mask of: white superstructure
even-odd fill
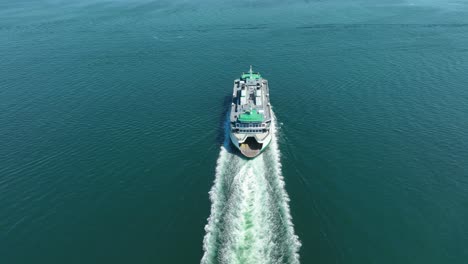
[[[268,145],[271,140],[271,129],[272,115],[271,106],[269,102],[269,92],[268,81],[262,78],[260,73],[254,73],[251,66],[250,71],[241,75],[241,78],[234,81],[233,96],[230,118],[230,137],[232,142],[240,151],[245,157],[252,158],[258,156]]]

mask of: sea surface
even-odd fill
[[[468,2],[457,0],[304,0],[219,0],[157,0],[66,0],[4,1],[0,1],[0,264],[41,263],[139,263],[226,263],[343,263],[348,264],[385,263],[468,263]],[[232,81],[251,66],[269,80],[271,101],[275,115],[276,133],[268,150],[254,160],[245,160],[236,154],[226,137],[226,116],[232,90]]]

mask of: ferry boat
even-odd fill
[[[233,95],[230,116],[230,137],[233,144],[239,150],[242,155],[248,158],[253,158],[259,155],[262,151],[266,149],[272,138],[272,112],[269,97],[269,92],[268,81],[261,76],[259,72],[253,72],[251,65],[248,73],[242,73],[240,79],[234,80]]]

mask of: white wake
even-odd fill
[[[201,263],[206,264],[220,263],[224,264],[239,263],[245,264],[252,263],[258,264],[289,263],[299,263],[299,256],[298,252],[301,245],[298,238],[295,234],[288,206],[289,200],[281,172],[280,154],[277,139],[278,129],[274,121],[273,128],[273,137],[269,147],[264,153],[252,160],[245,160],[232,151],[229,140],[228,123],[225,128],[225,140],[218,158],[214,184],[210,192],[211,205],[211,214],[205,227],[206,233],[203,243],[204,253]]]

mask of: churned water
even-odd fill
[[[272,126],[272,140],[269,150],[252,160],[243,159],[231,148],[229,136],[229,122],[225,127],[225,141],[220,151],[214,185],[210,193],[212,207],[204,241],[204,253],[201,263],[207,264],[216,263],[299,263],[298,251],[300,246],[298,239],[294,232],[288,205],[289,199],[285,189],[281,168],[280,157],[277,141],[277,130],[275,122]]]
[[[308,1],[240,0],[236,1],[70,0],[0,1],[0,263],[385,263],[466,263],[468,236],[468,6],[464,1],[446,0],[338,0]],[[251,65],[268,79],[278,128],[273,144],[257,159],[245,160],[236,155],[226,140],[224,127],[234,79]]]

